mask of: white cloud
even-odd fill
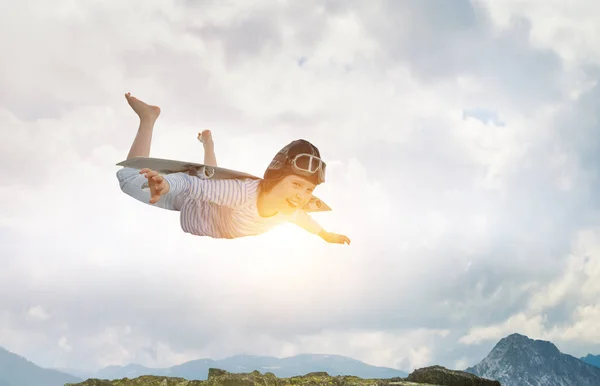
[[[509,317],[505,322],[498,325],[472,328],[467,335],[460,338],[458,342],[465,344],[477,344],[483,341],[497,341],[506,336],[516,331],[533,338],[538,338],[543,330],[543,318],[539,315],[531,316],[521,313]]]
[[[600,30],[598,26],[596,14],[600,9],[597,3],[581,0],[570,2],[568,6],[563,2],[555,0],[542,2],[514,0],[499,2],[478,0],[490,11],[491,18],[500,30],[510,28],[522,18],[529,23],[529,40],[533,47],[540,49],[550,49],[556,51],[568,66],[572,68],[583,64],[600,64],[600,51],[597,47],[599,42],[597,37]]]
[[[58,342],[58,346],[63,350],[67,352],[68,352],[72,351],[72,347],[68,344],[67,338],[63,336],[63,337],[60,338]]]
[[[600,290],[597,280],[600,264],[600,232],[597,228],[580,230],[573,242],[573,250],[566,261],[566,265],[563,271],[558,273],[555,279],[543,285],[532,294],[527,308],[516,314],[510,316],[503,322],[489,326],[472,327],[467,334],[460,338],[459,342],[467,345],[479,343],[485,341],[495,341],[513,332],[518,332],[533,338],[549,340],[575,351],[572,355],[586,355],[585,349],[577,349],[577,343],[584,344],[600,344],[600,331],[597,327],[597,321],[600,314],[600,308],[597,303]],[[547,314],[554,308],[563,305],[567,306],[568,313],[563,321],[553,323],[548,320]]]
[[[47,320],[50,316],[44,309],[42,306],[39,305],[31,307],[28,311],[28,315],[32,317],[33,318],[41,320]]]

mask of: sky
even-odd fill
[[[0,293],[0,345],[42,366],[88,370],[131,363],[161,368],[204,357],[218,359],[241,353],[282,357],[303,353],[337,354],[406,371],[435,364],[460,370],[480,362],[501,338],[514,332],[551,341],[569,355],[600,354],[600,201],[599,197],[600,5],[591,0],[557,1],[383,1],[224,1],[208,0],[80,1],[0,1],[0,144]],[[218,165],[260,176],[278,149],[301,137],[315,143],[328,165],[327,181],[315,191],[334,211],[312,215],[327,230],[349,236],[351,245],[329,244],[289,223],[260,236],[225,241],[183,233],[177,214],[137,202],[119,190],[115,164],[125,160],[140,122],[123,97],[126,92],[162,109],[153,134],[151,157],[203,162],[202,147],[195,137],[200,130],[212,129]]]

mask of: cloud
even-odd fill
[[[51,316],[40,306],[32,306],[28,311],[29,316],[36,319],[42,320],[46,320]]]
[[[73,349],[72,348],[68,343],[67,340],[63,335],[58,342],[58,346],[63,350],[69,352]]]
[[[596,303],[600,290],[596,279],[600,268],[600,234],[598,228],[581,230],[573,242],[573,250],[566,261],[562,272],[557,272],[555,279],[541,285],[529,298],[528,305],[519,312],[510,316],[504,321],[495,325],[475,327],[460,339],[461,343],[469,345],[487,341],[493,342],[513,332],[519,332],[533,338],[550,340],[568,351],[575,350],[575,355],[582,356],[600,342],[600,335],[595,325],[600,309]],[[553,313],[558,308],[559,312]]]
[[[529,24],[529,30],[528,42],[536,49],[548,49],[556,52],[568,67],[572,69],[580,65],[597,64],[600,57],[596,48],[595,39],[598,29],[593,10],[597,5],[583,0],[575,1],[568,8],[558,1],[552,1],[541,3],[530,1],[509,1],[502,4],[486,0],[480,2],[489,10],[490,18],[493,22],[496,31],[501,31],[511,27],[520,20]]]
[[[9,165],[0,184],[0,240],[3,269],[0,273],[0,290],[11,295],[0,299],[0,344],[45,366],[88,368],[133,362],[162,367],[201,357],[221,357],[242,352],[286,356],[308,351],[350,355],[374,364],[409,369],[435,363],[452,367],[472,365],[486,354],[494,340],[517,329],[531,335],[552,337],[573,354],[592,349],[597,339],[590,323],[597,317],[594,234],[573,245],[573,236],[598,226],[597,131],[598,72],[593,45],[581,43],[586,24],[574,25],[580,5],[548,22],[546,5],[518,3],[457,2],[447,6],[432,2],[305,2],[301,3],[152,1],[139,5],[122,3],[27,5],[15,2],[3,5],[0,32],[19,38],[1,41],[0,48],[10,60],[0,64],[0,163]],[[151,156],[192,161],[203,160],[196,133],[205,127],[213,130],[220,165],[261,175],[277,150],[292,139],[305,138],[317,144],[329,165],[327,182],[316,191],[335,211],[314,216],[329,230],[350,236],[352,246],[334,246],[287,224],[262,236],[229,241],[200,238],[181,233],[177,214],[136,202],[118,189],[115,164],[125,158],[139,122],[122,97],[127,91],[163,108],[153,135]],[[562,41],[552,25],[563,25]]]

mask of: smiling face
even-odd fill
[[[275,185],[269,193],[270,198],[275,201],[272,203],[277,207],[280,212],[287,213],[291,213],[302,207],[308,203],[316,186],[312,183],[300,177],[293,175],[288,175]]]

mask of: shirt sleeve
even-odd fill
[[[303,210],[299,209],[301,210],[296,211],[292,218],[292,222],[311,233],[318,234],[323,230],[322,226],[315,221],[310,215]]]
[[[203,179],[184,173],[172,173],[163,177],[169,184],[169,191],[166,196],[184,196],[192,199],[209,202],[229,207],[236,208],[245,204],[249,196],[248,185],[244,179],[220,179],[216,180],[208,179]]]

